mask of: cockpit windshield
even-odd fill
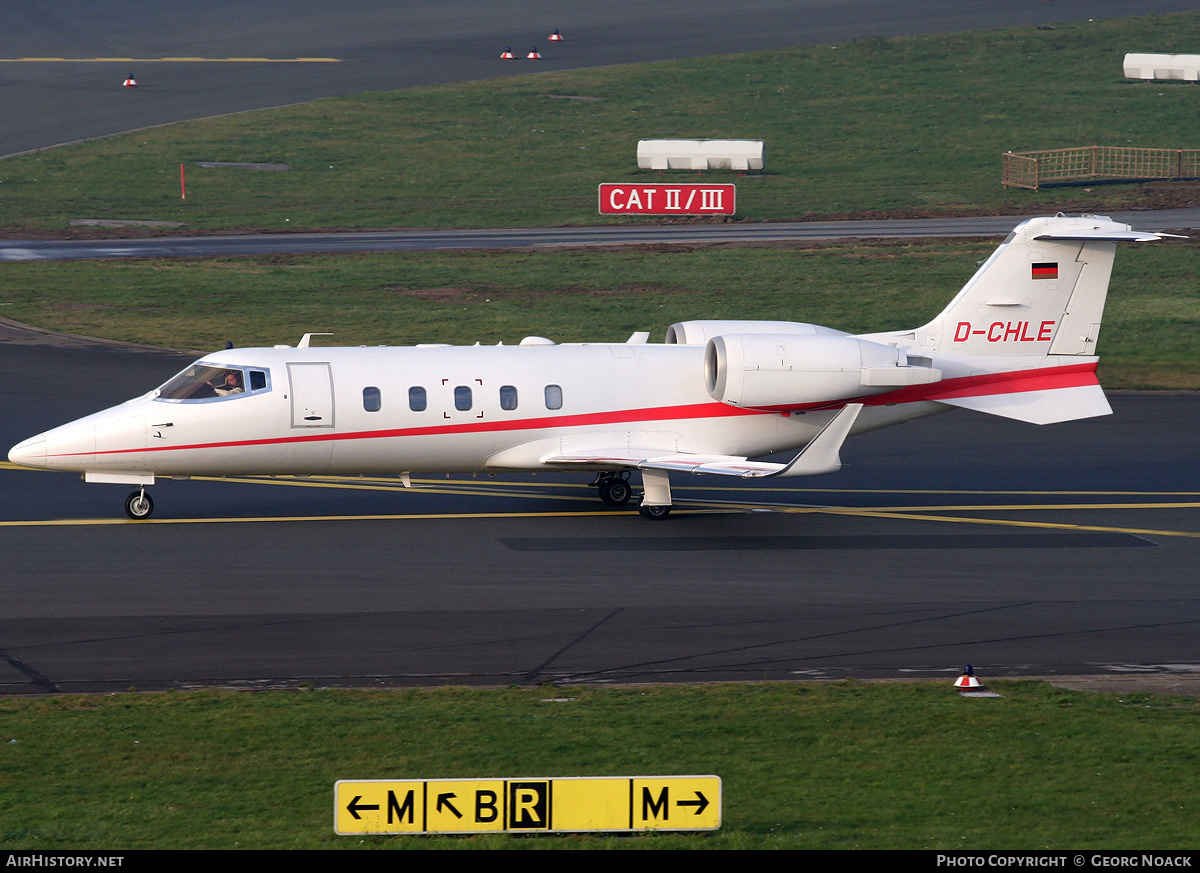
[[[192,365],[163,385],[158,392],[157,399],[172,400],[202,400],[242,394],[247,391],[247,371],[240,368],[222,367],[201,363]],[[267,389],[267,373],[261,370],[249,370],[250,392]]]

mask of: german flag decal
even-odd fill
[[[1058,262],[1047,262],[1045,263],[1032,263],[1032,279],[1058,279]]]

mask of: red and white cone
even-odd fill
[[[954,682],[954,687],[960,691],[976,691],[983,690],[984,686],[974,674],[972,665],[967,664],[964,669],[964,673]]]
[[[500,57],[501,59],[510,60],[515,59],[515,56],[510,46],[505,51],[501,53]]]
[[[564,38],[559,29],[555,28],[552,34],[548,38],[548,40],[553,42],[560,41],[564,41]]]
[[[542,56],[537,50],[535,46],[526,56],[526,59],[533,60],[537,60],[542,59]]]
[[[130,88],[134,88],[138,87],[137,83],[132,74],[125,79],[123,83],[123,87]]]

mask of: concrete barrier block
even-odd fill
[[[716,170],[721,169],[739,171],[762,170],[764,165],[764,142],[760,140],[642,140],[638,142],[637,154],[638,166],[642,169],[667,170]]]
[[[1200,81],[1200,55],[1139,53],[1127,53],[1124,58],[1123,68],[1126,78],[1145,80],[1174,80],[1194,82]]]

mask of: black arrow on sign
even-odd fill
[[[694,806],[698,807],[693,814],[698,815],[703,813],[709,804],[703,793],[698,790],[695,793],[698,799],[690,801],[677,801],[677,806]]]
[[[440,813],[442,811],[443,805],[449,809],[457,818],[462,818],[462,814],[450,803],[450,799],[457,796],[453,793],[447,793],[445,794],[439,794],[437,800],[436,811]]]
[[[358,801],[361,800],[361,795],[357,795],[348,804],[347,809],[355,820],[359,820],[358,810],[377,810],[380,808],[378,804],[359,804]]]

